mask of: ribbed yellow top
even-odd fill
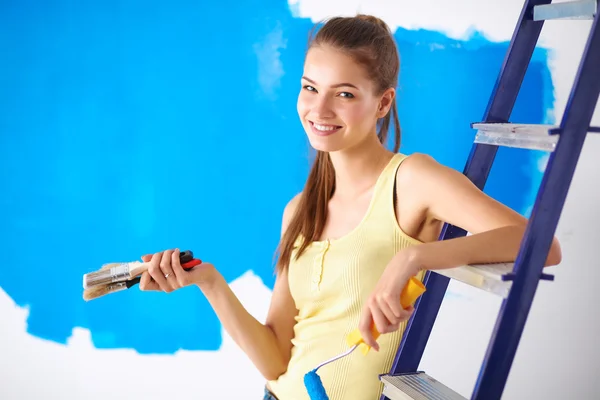
[[[291,357],[287,372],[274,381],[269,381],[269,387],[280,400],[309,400],[303,381],[304,375],[322,362],[347,350],[346,336],[358,326],[362,308],[392,257],[401,249],[421,242],[405,234],[397,224],[393,199],[396,170],[407,156],[397,153],[390,161],[377,180],[368,210],[359,225],[348,234],[338,239],[313,242],[298,260],[292,259],[289,269],[289,286],[299,313],[294,330],[295,334]],[[372,350],[366,355],[357,350],[350,355],[322,367],[318,371],[330,400],[376,400],[381,396],[382,385],[378,378],[379,374],[389,372],[406,324],[396,332],[379,337],[380,352]],[[423,274],[417,277],[422,280]]]

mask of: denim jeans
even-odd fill
[[[272,393],[265,387],[263,400],[278,400],[276,396]]]

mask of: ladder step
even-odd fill
[[[573,1],[534,6],[533,19],[536,21],[556,19],[593,19],[597,11],[597,0],[580,0],[578,1]]]
[[[416,373],[396,374],[388,374],[380,375],[380,379],[384,384],[383,394],[391,400],[467,400],[451,389],[429,376],[423,372],[414,372]]]
[[[558,134],[550,135],[549,131],[559,128],[553,125],[531,124],[495,123],[473,123],[472,128],[478,130],[474,141],[477,143],[501,146],[552,152],[555,148],[558,141]]]
[[[490,264],[470,265],[453,268],[433,271],[439,274],[477,288],[497,295],[503,298],[507,297],[513,280],[505,279],[512,274],[514,263],[499,263],[497,264]]]
[[[460,266],[460,267],[431,271],[474,287],[494,294],[504,298],[508,296],[514,276],[513,270],[514,268],[514,263],[495,263],[491,264],[479,264]],[[555,276],[546,273],[542,273],[539,279],[553,281]]]
[[[494,123],[474,123],[470,126],[478,131],[477,132],[474,142],[477,143],[516,148],[547,151],[551,153],[555,149],[558,139],[560,128],[554,125],[536,124],[495,123]],[[589,126],[588,132],[600,133],[600,127]]]

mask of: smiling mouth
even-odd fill
[[[334,133],[341,129],[343,127],[336,125],[324,124],[320,124],[309,121],[312,131],[321,136],[326,136]]]

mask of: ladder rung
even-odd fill
[[[478,264],[462,266],[448,269],[432,270],[439,274],[474,287],[497,295],[503,298],[508,296],[512,282],[515,276],[513,272],[514,267],[514,263],[495,263],[491,264]],[[540,276],[540,280],[545,280],[554,281],[554,276],[543,272]]]
[[[558,128],[553,125],[531,124],[495,123],[473,123],[472,128],[478,130],[474,141],[477,143],[526,149],[539,150],[552,152],[555,148],[558,140],[558,134],[552,135],[548,132]]]
[[[398,374],[399,375],[387,374],[381,375],[380,379],[384,384],[383,394],[391,400],[467,400],[451,389],[429,376],[423,372],[414,372],[416,373]]]
[[[503,298],[507,297],[513,280],[503,278],[512,273],[514,267],[514,263],[498,263],[496,264],[490,264],[470,265],[447,269],[436,270],[432,271],[439,274],[466,284],[497,295]]]
[[[496,123],[472,123],[472,128],[478,130],[474,142],[477,143],[526,149],[539,150],[552,152],[555,149],[560,131],[559,127],[554,125],[534,124]],[[600,133],[600,127],[589,126],[587,132]]]
[[[578,1],[573,1],[534,6],[533,19],[536,21],[556,19],[593,19],[597,11],[597,0],[580,0]]]

